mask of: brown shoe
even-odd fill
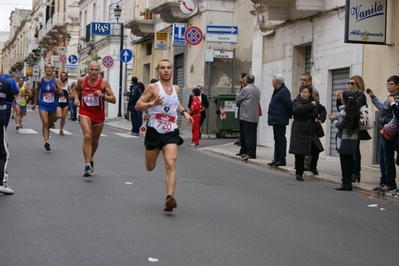
[[[50,151],[51,149],[50,148],[50,144],[51,143],[47,142],[44,144],[44,149],[45,147],[46,151]]]
[[[65,135],[63,131],[64,130],[60,130],[59,134],[63,136]]]
[[[170,197],[166,199],[164,209],[165,212],[172,212],[174,208],[178,207],[177,206],[177,203],[175,199],[172,197]]]

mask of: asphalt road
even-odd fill
[[[329,184],[313,181],[297,182],[292,176],[243,163],[182,145],[177,163],[178,182],[175,196],[179,206],[171,213],[162,212],[165,196],[164,166],[161,155],[155,171],[147,172],[144,167],[142,138],[129,136],[120,130],[105,126],[95,158],[95,175],[89,180],[83,177],[84,162],[81,149],[82,137],[79,124],[68,120],[65,128],[69,134],[60,137],[57,128],[51,135],[51,152],[44,151],[41,133],[41,126],[37,112],[28,112],[28,116],[24,121],[24,130],[30,129],[36,133],[17,132],[12,121],[9,127],[11,158],[9,166],[9,184],[16,194],[11,196],[0,195],[0,224],[1,228],[0,247],[0,265],[149,265],[153,264],[160,265],[379,265],[397,262],[399,206],[397,202],[372,198],[356,192],[335,192]],[[232,140],[220,139],[202,140],[201,145],[219,144]],[[376,203],[379,207],[367,207]],[[159,260],[152,263],[149,258]]]

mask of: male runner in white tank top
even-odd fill
[[[171,80],[173,72],[172,63],[166,59],[162,59],[158,64],[156,70],[159,77],[159,81],[148,85],[134,108],[138,111],[144,111],[148,110],[149,120],[144,144],[145,146],[145,163],[147,171],[152,171],[156,165],[157,157],[162,149],[166,171],[166,189],[167,195],[164,208],[164,211],[171,212],[177,205],[174,195],[177,180],[175,165],[178,153],[178,147],[182,142],[179,136],[179,130],[176,125],[178,111],[185,118],[190,126],[193,124],[194,120],[182,106],[179,101],[177,96],[179,92],[179,86],[171,84]]]

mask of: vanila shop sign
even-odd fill
[[[382,0],[378,1],[374,0],[346,0],[345,33],[345,43],[381,44],[386,44],[386,32],[387,10],[387,0]]]

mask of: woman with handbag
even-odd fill
[[[313,160],[312,161],[311,169],[317,169],[317,163],[319,155],[324,149],[321,143],[317,132],[316,119],[318,119],[319,111],[319,103],[312,97],[312,86],[308,85],[302,85],[298,96],[293,102],[293,114],[294,120],[292,125],[291,134],[289,153],[294,154],[295,158],[296,180],[300,181],[304,181],[303,177],[304,169],[304,155],[312,155]]]
[[[364,81],[362,77],[358,75],[355,75],[350,77],[348,84],[348,89],[353,92],[357,104],[359,108],[366,106],[367,108],[367,99],[365,93],[365,86]],[[361,176],[361,164],[360,141],[363,140],[370,140],[371,137],[366,129],[359,129],[358,137],[358,141],[356,149],[356,152],[353,157],[354,162],[354,166],[352,176],[352,182],[360,182]],[[338,91],[336,95],[337,97],[337,108],[342,105],[341,99],[342,97],[342,91]]]
[[[350,91],[345,91],[342,95],[342,104],[339,108],[340,112],[338,116],[330,114],[327,116],[332,122],[334,126],[338,128],[338,131],[336,137],[337,150],[340,157],[340,161],[342,177],[342,183],[340,187],[336,187],[335,190],[340,191],[353,191],[352,182],[352,176],[354,165],[353,155],[355,154],[358,141],[358,137],[360,116],[359,108],[356,102],[354,92]]]

